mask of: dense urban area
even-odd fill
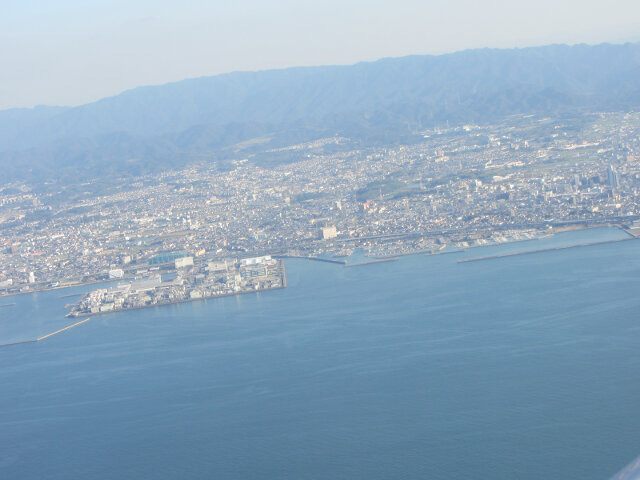
[[[236,159],[222,166],[214,161],[181,170],[139,177],[105,179],[98,170],[95,181],[73,185],[12,183],[0,187],[0,296],[109,280],[167,281],[156,299],[127,298],[126,292],[117,293],[115,304],[135,306],[213,296],[229,292],[283,286],[280,272],[262,272],[263,286],[244,281],[255,273],[243,260],[266,256],[345,257],[358,248],[373,257],[388,257],[419,252],[438,253],[447,247],[464,248],[543,235],[562,229],[613,223],[632,230],[640,226],[640,113],[597,113],[563,118],[513,116],[496,125],[470,125],[424,130],[417,141],[402,145],[368,145],[342,137],[329,137],[263,154],[286,153],[287,162],[261,162],[260,154],[243,155],[243,144],[236,145]],[[280,269],[279,263],[266,257],[264,267]],[[87,304],[75,313],[91,312],[91,305]]]

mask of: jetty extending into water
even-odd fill
[[[89,321],[92,318],[87,318],[50,333],[39,337],[34,339],[28,340],[23,341],[0,344],[0,348],[5,347],[30,343],[34,343],[39,342],[53,336],[76,327]]]
[[[37,338],[36,341],[40,341],[60,333],[67,330],[74,328],[90,320],[90,317],[85,319],[77,322],[73,324],[53,332],[43,336]]]
[[[570,249],[574,248],[594,246],[606,244],[638,240],[637,236],[628,238],[591,242],[579,244],[564,246],[552,247],[540,249],[515,252],[470,258],[462,259],[456,259],[457,263],[463,263],[480,261],[503,258],[517,256],[534,254],[555,251]]]

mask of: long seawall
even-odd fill
[[[624,242],[628,241],[639,240],[635,237],[629,238],[592,242],[573,245],[554,247],[525,251],[500,254],[463,259],[457,259],[457,263],[463,263],[480,261],[503,258],[517,256],[534,254],[583,247],[595,246],[599,245]]]
[[[300,259],[316,261],[344,265],[347,263],[341,260],[336,260],[318,257],[309,256],[295,255],[273,255],[274,258],[285,258]]]
[[[400,260],[396,257],[391,257],[389,258],[384,258],[380,259],[368,260],[356,263],[345,263],[344,266],[347,267],[353,267],[369,265],[374,264],[390,262],[394,262]]]
[[[74,328],[91,320],[91,318],[87,318],[50,333],[39,337],[35,339],[27,340],[23,341],[0,344],[0,348],[9,346],[16,345],[31,343],[35,343],[41,341],[70,329]]]

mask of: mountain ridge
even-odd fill
[[[297,130],[296,138],[307,139],[319,136],[337,134],[366,139],[375,138],[377,132],[393,137],[444,123],[486,122],[516,113],[552,114],[580,110],[626,110],[640,107],[640,42],[617,45],[554,45],[516,49],[476,49],[441,55],[413,55],[347,65],[300,67],[252,72],[234,72],[208,77],[199,77],[161,85],[140,87],[78,107],[38,107],[32,110],[16,109],[0,111],[0,166],[11,166],[11,177],[50,177],[59,164],[84,169],[110,162],[116,165],[133,155],[152,165],[155,156],[169,158],[162,168],[172,164],[171,157],[180,165],[179,157],[190,158],[204,153],[213,156],[221,149],[256,136],[271,135],[285,141],[288,131]],[[195,151],[184,139],[188,131],[198,147]],[[32,173],[20,176],[20,168]]]

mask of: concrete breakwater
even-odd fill
[[[341,260],[337,260],[325,258],[309,256],[295,255],[273,255],[274,258],[280,258],[284,259],[285,258],[300,259],[316,261],[344,265],[348,262]]]
[[[37,339],[32,339],[34,340],[30,340],[15,342],[3,344],[0,344],[0,347],[8,347],[8,346],[24,344],[30,343],[34,343],[38,341]]]
[[[431,249],[427,249],[425,250],[421,250],[411,251],[404,253],[395,253],[376,255],[375,256],[376,259],[384,259],[399,258],[407,256],[420,255],[433,256],[455,254],[460,253],[466,251],[465,249],[460,249],[444,251],[439,251]]]
[[[35,343],[41,341],[58,334],[76,327],[89,321],[92,318],[87,318],[85,319],[45,335],[39,337],[35,339],[27,340],[23,341],[0,344],[0,347],[6,347],[16,345],[31,343]]]
[[[365,265],[394,261],[398,260],[397,256],[392,256],[384,258],[375,257],[375,259],[354,263],[350,263],[345,260],[337,260],[319,257],[308,256],[288,255],[279,255],[273,257],[278,258],[291,258],[309,260],[328,263],[336,264],[348,267],[364,266]]]
[[[390,257],[392,258],[384,258],[364,261],[356,263],[345,263],[344,266],[347,267],[355,267],[369,265],[373,264],[391,262],[398,261],[398,258],[394,257]]]
[[[69,294],[58,297],[62,299],[77,297],[80,297],[85,294],[83,293],[76,293],[72,294]]]
[[[636,240],[639,238],[633,237],[631,238],[626,238],[622,239],[610,240],[591,242],[573,245],[554,247],[532,250],[508,253],[485,256],[463,259],[456,259],[457,263],[463,263],[480,261],[503,258],[516,256],[536,254],[546,252],[564,250],[574,248],[594,246]]]
[[[438,254],[434,249],[428,248],[430,249],[424,249],[410,250],[405,252],[391,253],[384,253],[372,255],[375,259],[385,259],[398,258],[406,256],[419,255],[423,254],[426,255],[433,255]]]

